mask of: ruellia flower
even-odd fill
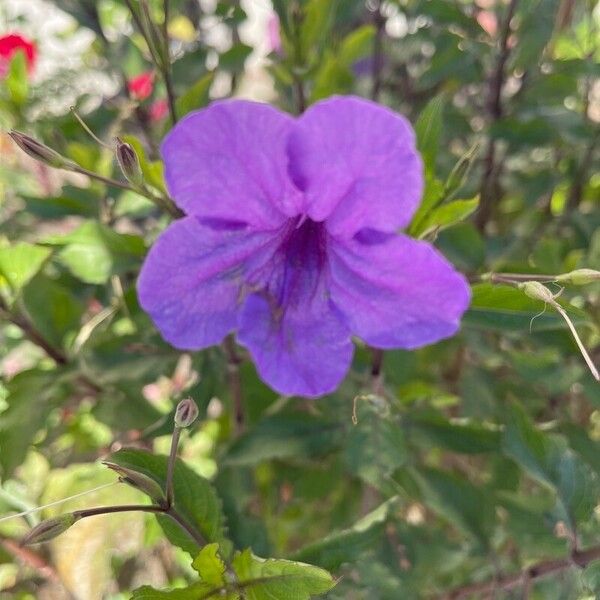
[[[420,201],[423,187],[422,166],[410,125],[402,116],[374,103],[353,97],[332,97],[313,106],[296,119],[268,105],[239,100],[221,101],[186,117],[167,135],[161,147],[168,190],[186,216],[168,226],[151,248],[137,284],[141,305],[150,315],[165,339],[177,348],[194,350],[220,343],[229,332],[236,332],[238,342],[250,351],[261,377],[279,393],[315,397],[335,390],[347,371],[353,355],[352,335],[375,347],[415,349],[455,334],[471,293],[465,280],[431,245],[397,233],[411,218]]]
[[[127,82],[129,92],[132,98],[138,101],[142,101],[148,98],[152,94],[154,86],[154,74],[151,70],[138,75]]]
[[[0,37],[0,77],[4,77],[7,73],[10,62],[16,53],[20,51],[24,53],[26,61],[28,72],[32,72],[36,61],[37,53],[35,44],[19,34],[12,33]]]

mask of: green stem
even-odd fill
[[[170,452],[167,465],[166,484],[166,489],[165,493],[166,497],[166,504],[168,508],[172,507],[174,500],[174,489],[173,484],[174,474],[174,470],[181,430],[177,425],[174,429],[172,436]]]

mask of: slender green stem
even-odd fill
[[[92,179],[96,180],[108,185],[122,189],[132,191],[139,193],[139,191],[128,183],[116,180],[111,178],[105,177],[97,173],[88,170],[84,168],[77,165],[72,168],[73,171],[87,176]]]
[[[167,96],[171,120],[173,125],[175,125],[178,119],[177,120],[175,97],[171,75],[171,68],[169,40],[168,26],[169,18],[169,0],[164,0],[163,5],[164,18],[163,21],[163,63],[161,72],[164,80]]]
[[[165,511],[165,514],[171,518],[175,522],[197,543],[199,547],[204,547],[207,543],[202,534],[189,524],[175,508],[171,507]]]
[[[507,283],[511,284],[526,281],[537,281],[543,283],[548,283],[558,280],[556,275],[526,274],[504,273],[497,274],[495,273],[491,273],[481,277],[482,280],[491,282],[492,283]]]
[[[73,515],[78,518],[84,518],[106,514],[111,514],[127,512],[148,512],[156,514],[163,514],[169,517],[176,523],[201,547],[207,543],[202,534],[189,524],[181,514],[172,507],[165,507],[157,505],[118,505],[114,506],[98,507],[73,511]]]
[[[139,512],[166,513],[166,508],[156,505],[115,505],[117,506],[97,507],[73,511],[74,515],[79,518],[85,518],[105,514],[109,514],[125,512]]]
[[[87,176],[92,179],[99,181],[107,185],[134,192],[143,196],[150,200],[160,208],[168,212],[173,218],[181,218],[183,214],[169,197],[161,196],[155,196],[146,186],[140,187],[133,186],[128,183],[106,177],[77,165],[71,168],[70,170]]]
[[[167,465],[166,484],[166,489],[165,493],[166,497],[166,503],[167,507],[172,507],[174,500],[174,486],[173,488],[174,470],[181,431],[179,427],[175,426],[172,436],[170,452]]]

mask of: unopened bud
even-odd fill
[[[27,154],[31,157],[52,167],[57,168],[70,169],[74,166],[74,163],[49,147],[28,135],[13,130],[8,134],[18,146]]]
[[[119,481],[127,484],[141,491],[146,494],[159,505],[163,505],[166,500],[164,492],[158,483],[151,478],[141,473],[111,462],[103,462],[107,467],[116,472],[119,476]]]
[[[122,172],[125,177],[129,182],[138,187],[143,184],[143,175],[137,153],[131,145],[117,138],[116,157]]]
[[[576,285],[585,285],[596,281],[600,281],[600,271],[585,268],[581,268],[558,276],[556,281]]]
[[[80,517],[72,513],[69,513],[58,517],[45,520],[40,523],[30,531],[21,541],[22,546],[30,545],[48,541],[53,539],[60,535],[70,528],[74,523],[78,521]]]
[[[190,426],[195,421],[198,416],[199,412],[197,405],[191,398],[186,398],[177,405],[176,411],[174,419],[176,427],[181,428],[185,428]]]
[[[478,144],[475,144],[460,158],[453,168],[445,184],[445,193],[446,197],[452,196],[454,192],[461,188],[465,182],[475,158],[476,158],[479,148]]]
[[[526,281],[518,284],[518,288],[522,290],[527,296],[535,300],[539,300],[551,304],[556,303],[555,297],[547,287],[538,281]]]

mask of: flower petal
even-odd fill
[[[459,328],[461,316],[468,306],[470,298],[470,290],[465,278],[454,270],[451,264],[429,244],[402,236],[391,235],[387,240],[372,243],[366,239],[355,238],[343,244],[339,243],[330,245],[331,299],[344,316],[351,331],[373,346],[384,348],[399,348],[413,349],[453,335]]]
[[[140,304],[151,317],[165,339],[175,347],[183,349],[200,349],[220,342],[237,324],[237,315],[240,305],[244,274],[269,259],[277,244],[273,233],[255,232],[239,229],[217,229],[203,225],[194,217],[186,217],[171,224],[160,236],[151,249],[143,266],[137,285]]]
[[[280,319],[266,297],[256,294],[247,299],[241,314],[238,341],[249,349],[259,374],[267,384],[282,394],[315,397],[331,392],[336,389],[348,370],[352,359],[353,349],[348,330],[331,310],[323,306],[321,311],[304,311],[298,308],[288,309]]]
[[[298,187],[305,192],[308,216],[317,221],[327,220],[327,228],[335,236],[350,237],[364,227],[390,232],[408,224],[421,198],[423,186],[422,163],[415,149],[415,137],[411,126],[404,117],[370,101],[352,97],[336,97],[315,104],[297,121],[291,133],[288,148],[290,159],[290,175]]]
[[[322,224],[307,220],[300,224],[288,226],[282,235],[282,242],[267,269],[255,271],[252,278],[261,292],[248,298],[240,315],[239,341],[249,349],[257,365],[259,374],[273,387],[282,393],[309,396],[317,396],[335,389],[348,369],[352,354],[349,331],[330,305],[326,286],[328,237]]]
[[[297,215],[302,197],[289,178],[287,171],[286,141],[294,119],[269,105],[239,100],[216,102],[208,108],[192,113],[177,124],[166,137],[160,149],[165,163],[165,177],[169,191],[180,208],[189,214],[206,219],[243,222],[260,229],[272,229],[278,227],[288,215]]]

